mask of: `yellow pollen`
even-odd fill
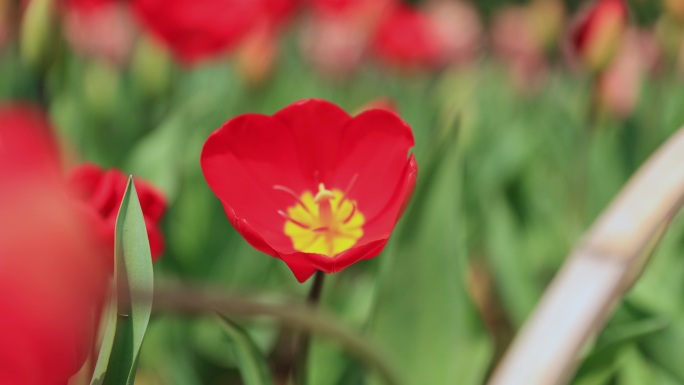
[[[334,256],[353,247],[363,235],[364,215],[357,209],[356,202],[347,198],[343,192],[337,189],[329,190],[321,183],[315,196],[312,192],[306,191],[300,196],[298,202],[288,208],[286,213],[281,213],[286,219],[284,227],[284,233],[289,236],[292,241],[294,249],[303,252],[320,254],[330,257]]]

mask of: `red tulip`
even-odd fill
[[[444,54],[445,44],[439,31],[431,19],[425,14],[415,9],[407,7],[401,7],[381,21],[376,32],[373,45],[374,51],[379,58],[388,64],[407,69],[429,67],[434,67],[444,64]]]
[[[127,62],[132,50],[135,38],[135,31],[129,5],[114,1],[75,1],[66,2],[64,9],[64,20],[65,36],[71,47],[78,53],[107,60],[117,65],[123,65]]]
[[[354,24],[358,27],[366,30],[375,28],[377,22],[398,7],[401,1],[395,0],[309,0],[316,18],[325,18],[346,19],[350,24]]]
[[[626,118],[630,116],[636,107],[642,92],[642,85],[648,73],[649,69],[653,67],[655,59],[653,49],[650,44],[648,35],[643,32],[634,29],[630,29],[625,33],[615,58],[610,65],[601,74],[597,82],[597,100],[601,108],[618,118]]]
[[[113,272],[113,259],[114,235],[119,206],[124,194],[127,182],[127,176],[117,169],[103,170],[95,164],[84,164],[74,169],[71,173],[69,182],[73,195],[81,202],[85,204],[85,209],[98,219],[97,227],[101,235],[109,245],[111,252],[107,254],[109,269]],[[164,241],[162,233],[159,227],[159,223],[167,207],[166,201],[162,193],[145,181],[136,178],[134,182],[145,220],[153,260],[157,260],[164,251]]]
[[[260,1],[247,0],[132,0],[133,8],[140,21],[148,31],[168,46],[173,53],[185,64],[194,64],[200,61],[222,54],[235,48],[257,21],[262,9]]]
[[[0,291],[0,306],[2,312],[0,326],[0,383],[10,385],[64,385],[82,366],[93,342],[95,313],[103,298],[107,280],[102,265],[91,256],[102,252],[87,222],[74,207],[60,178],[57,152],[48,134],[51,127],[41,115],[27,106],[0,106],[0,177],[2,184],[0,191]]]
[[[415,140],[410,127],[392,112],[378,109],[369,110],[353,117],[329,102],[313,99],[294,103],[273,115],[245,114],[229,120],[208,138],[201,155],[201,165],[208,184],[221,201],[229,219],[238,232],[256,249],[284,261],[300,282],[305,282],[317,269],[330,274],[339,271],[360,260],[375,257],[384,247],[415,185],[417,165],[413,156],[406,157]]]
[[[276,32],[271,26],[265,25],[263,27],[253,29],[243,42],[237,53],[237,67],[239,72],[252,87],[256,87],[262,85],[270,76],[277,59],[277,39]]]
[[[483,40],[483,28],[477,10],[469,3],[464,1],[444,0],[436,0],[427,4],[425,11],[435,32],[441,47],[441,54],[438,60],[444,64],[456,65],[469,63],[476,58]]]
[[[503,7],[494,15],[491,30],[491,39],[494,54],[505,63],[514,86],[519,90],[525,92],[535,91],[542,82],[547,74],[547,62],[544,50],[543,42],[535,33],[529,8],[525,8],[518,6]]]
[[[308,19],[301,29],[300,44],[303,54],[310,63],[321,73],[328,77],[342,79],[347,77],[356,71],[361,63],[367,48],[368,40],[368,33],[349,19],[332,17],[313,17]]]
[[[304,55],[320,72],[329,77],[343,79],[355,72],[360,65],[380,20],[384,18],[397,7],[398,0],[310,0],[312,12],[301,30],[300,43]]]
[[[622,36],[627,27],[628,10],[624,0],[599,0],[594,3],[581,14],[572,32],[571,41],[571,47],[574,54],[582,60],[587,67],[595,71],[600,71],[607,66],[617,50]]]

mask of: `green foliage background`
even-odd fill
[[[351,80],[331,81],[316,75],[300,58],[290,36],[273,77],[259,88],[248,85],[231,64],[222,61],[189,70],[139,59],[130,69],[119,70],[64,54],[44,78],[21,63],[14,46],[0,55],[0,98],[46,100],[60,134],[86,160],[121,169],[153,182],[165,191],[171,204],[163,223],[168,249],[162,259],[154,265],[156,280],[165,284],[185,281],[233,290],[263,293],[270,301],[303,301],[310,283],[299,285],[283,263],[254,250],[230,227],[221,206],[204,181],[199,164],[199,154],[207,135],[228,119],[244,112],[272,113],[297,100],[312,97],[328,99],[351,112],[374,98],[388,96],[396,101],[399,113],[414,129],[420,177],[414,199],[384,252],[376,259],[361,262],[327,279],[321,306],[365,336],[385,353],[407,384],[482,384],[514,332],[520,327],[574,243],[648,155],[684,123],[684,89],[681,79],[664,73],[645,84],[637,111],[625,121],[589,117],[590,79],[555,65],[544,88],[535,93],[520,93],[511,84],[502,66],[485,56],[474,66],[431,74],[391,72],[370,64]],[[575,384],[684,384],[684,305],[683,220],[677,219],[644,274],[586,356]],[[238,365],[240,359],[216,318],[154,313],[141,354],[137,384],[241,384]],[[314,339],[308,376],[311,385],[379,384],[360,363],[326,339]],[[271,319],[238,319],[263,355],[268,355],[280,330]],[[473,298],[486,298],[486,306],[477,306]],[[485,9],[498,3],[482,2]]]

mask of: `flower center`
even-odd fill
[[[286,212],[279,211],[280,216],[285,217],[284,232],[292,241],[294,249],[303,252],[320,254],[332,257],[353,247],[363,234],[364,216],[358,209],[355,201],[348,199],[345,193],[338,189],[328,190],[323,183],[319,183],[317,194],[306,191],[298,197],[290,190],[281,186],[274,186],[274,188],[288,193],[296,199],[296,203],[288,208]]]

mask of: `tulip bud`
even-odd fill
[[[583,12],[580,16],[572,34],[572,48],[575,53],[588,69],[595,72],[600,72],[610,63],[620,43],[621,38],[627,26],[628,10],[623,0],[598,0]]]
[[[318,70],[323,74],[332,78],[341,79],[351,75],[359,67],[366,50],[367,39],[366,32],[345,18],[321,17],[311,19],[306,22],[301,30],[300,39],[300,44],[303,55]]]
[[[277,48],[277,44],[276,37],[272,28],[266,26],[255,28],[245,39],[242,44],[237,53],[237,67],[239,72],[245,79],[250,86],[257,87],[263,84],[271,74],[276,60]]]
[[[22,22],[20,36],[20,49],[22,59],[31,66],[35,68],[45,68],[49,66],[57,52],[59,34],[57,12],[56,5],[54,0],[31,0],[26,7]]]
[[[441,51],[442,61],[447,64],[464,64],[473,61],[478,54],[482,40],[482,24],[475,8],[469,3],[462,1],[437,0],[427,4],[426,13],[442,45]]]
[[[148,36],[144,36],[137,44],[133,57],[132,64],[131,74],[134,84],[138,85],[145,94],[150,97],[156,97],[165,93],[169,88],[171,84],[171,77],[173,68],[171,56],[165,48]]]
[[[641,94],[641,86],[647,70],[648,60],[641,37],[637,31],[629,31],[621,43],[614,60],[608,68],[601,74],[597,84],[597,95],[599,104],[602,110],[619,118],[626,118],[632,113]]]
[[[64,17],[65,36],[71,48],[76,52],[88,57],[107,60],[121,67],[128,62],[134,42],[134,24],[128,7],[116,2],[102,4],[88,8],[71,7],[66,10]]]

